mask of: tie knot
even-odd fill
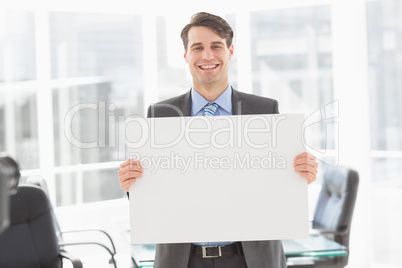
[[[218,107],[218,104],[214,103],[210,103],[205,106],[204,107],[204,116],[214,116],[216,111]]]

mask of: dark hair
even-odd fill
[[[228,49],[232,44],[234,34],[232,29],[230,25],[222,18],[218,16],[205,12],[201,12],[193,15],[189,24],[188,24],[182,29],[181,36],[185,50],[187,50],[188,40],[188,33],[191,28],[197,26],[202,26],[210,28],[211,30],[222,38],[226,39]]]

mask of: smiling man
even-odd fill
[[[234,49],[230,39],[230,44],[227,44],[227,40],[223,39],[210,28],[205,26],[196,26],[183,30],[182,37],[185,41],[185,52],[184,57],[189,66],[189,69],[193,79],[193,88],[206,99],[211,102],[216,100],[225,90],[228,86],[228,75],[229,61],[232,60]]]
[[[184,47],[184,59],[188,64],[193,80],[193,85],[190,91],[184,94],[150,106],[148,110],[148,117],[158,117],[220,115],[275,114],[279,113],[277,100],[243,93],[233,89],[229,83],[228,72],[229,63],[234,54],[233,37],[233,31],[229,24],[222,18],[205,12],[194,14],[190,23],[183,28],[181,35]],[[223,242],[205,243],[158,244],[155,259],[155,268],[267,268],[278,268],[287,267],[281,241],[221,241]],[[129,159],[122,163],[118,172],[120,185],[124,190],[129,191],[130,186],[139,178],[143,176],[143,169],[140,162]],[[294,170],[310,183],[316,179],[317,168],[318,164],[313,156],[305,152],[303,152],[294,158]],[[212,219],[205,218],[205,224],[213,224],[218,228],[226,228]],[[212,200],[204,200],[209,204],[214,204]]]

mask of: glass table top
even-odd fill
[[[303,257],[307,256],[312,257],[322,257],[341,256],[345,256],[349,253],[346,247],[336,242],[321,235],[313,235],[306,239],[282,240],[282,242],[285,254],[288,257]]]
[[[322,257],[341,256],[345,256],[349,253],[346,247],[321,235],[313,235],[306,239],[282,240],[284,250],[286,257]],[[132,255],[137,264],[140,268],[144,267],[153,267],[153,263],[155,255],[156,245],[154,244],[146,244],[136,245],[132,244],[131,247],[132,251]]]

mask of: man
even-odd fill
[[[189,66],[193,81],[193,86],[190,91],[182,95],[150,106],[148,110],[148,117],[196,116],[204,114],[204,108],[210,104],[214,105],[213,111],[214,115],[263,114],[272,114],[279,113],[278,104],[276,100],[238,92],[229,85],[228,72],[229,61],[233,58],[234,48],[232,43],[233,32],[229,24],[223,18],[204,12],[194,14],[190,23],[183,28],[181,35],[184,47],[184,57]],[[210,268],[261,268],[268,267],[272,268],[287,267],[281,241],[261,241],[231,242],[208,243],[158,244],[154,263],[156,268]],[[124,190],[129,191],[130,186],[139,178],[143,176],[143,169],[138,161],[129,159],[122,164],[118,173],[121,186]],[[316,178],[318,164],[313,156],[305,152],[295,157],[294,169],[311,184]],[[206,251],[202,252],[204,246],[213,244]],[[222,251],[221,257],[217,252]]]

